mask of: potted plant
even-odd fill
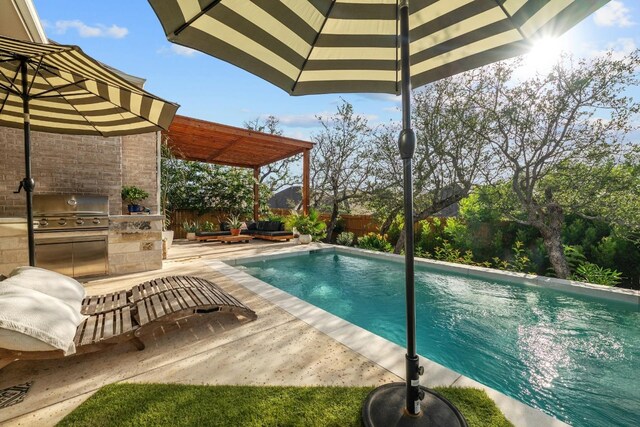
[[[313,240],[317,240],[325,237],[326,235],[325,228],[326,230],[326,224],[319,219],[319,213],[312,209],[308,215],[302,215],[295,211],[288,217],[286,222],[288,227],[295,228],[299,235],[298,239],[301,244],[308,244]]]
[[[232,236],[236,236],[240,235],[241,230],[242,222],[239,215],[235,215],[231,214],[227,219],[227,223],[229,224],[230,230]]]
[[[196,236],[195,234],[197,230],[198,232],[199,227],[198,223],[195,221],[184,221],[182,225],[183,228],[186,233],[186,236],[187,240],[196,240]]]
[[[171,248],[174,236],[174,230],[169,230],[169,227],[171,223],[171,221],[169,217],[165,215],[165,217],[163,223],[163,229],[162,233],[163,239],[167,241],[166,245],[167,251]]]
[[[121,190],[121,194],[122,200],[126,202],[128,206],[128,212],[143,212],[143,207],[139,203],[149,197],[149,193],[136,186],[123,186]]]

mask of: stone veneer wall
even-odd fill
[[[135,135],[122,137],[122,179],[123,185],[135,185],[145,190],[150,194],[149,198],[141,202],[144,206],[151,209],[151,213],[159,213],[159,209],[158,156],[158,133]],[[126,205],[122,208],[126,211]]]
[[[0,220],[0,274],[7,275],[16,267],[24,265],[28,265],[28,243],[26,222],[23,220]]]
[[[120,194],[122,185],[136,185],[148,192],[151,196],[142,203],[157,215],[159,205],[158,150],[159,133],[109,138],[32,132],[32,173],[36,183],[35,194],[67,193],[108,195],[110,214],[114,216],[111,221],[109,233],[109,273],[121,273],[156,269],[162,266],[161,232],[162,218],[156,215],[140,217],[128,216],[119,220],[116,216],[125,212]],[[15,266],[28,264],[26,228],[24,220],[16,222],[16,218],[24,218],[26,214],[25,193],[13,194],[24,177],[23,129],[0,127],[0,274],[8,274]],[[150,227],[138,224],[143,222],[147,223]]]
[[[140,215],[130,216],[111,217],[109,229],[109,274],[119,274],[153,270],[162,268],[162,229],[163,217],[159,215]]]
[[[32,173],[36,183],[35,194],[69,193],[90,194],[105,194],[109,195],[110,214],[117,215],[123,212],[120,190],[123,185],[136,185],[150,193],[150,198],[143,203],[154,213],[158,212],[157,148],[158,134],[152,133],[132,136],[107,138],[87,136],[51,134],[40,132],[32,132]],[[24,192],[17,194],[13,193],[24,176],[23,129],[0,127],[0,208],[0,217],[24,217],[26,209]]]

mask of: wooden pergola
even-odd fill
[[[254,220],[258,221],[259,207],[259,189],[258,182],[261,167],[302,153],[303,159],[302,206],[305,214],[309,211],[310,163],[310,152],[313,147],[313,143],[306,141],[239,128],[184,116],[176,115],[168,130],[163,132],[170,148],[176,157],[182,159],[231,166],[249,168],[253,169],[254,183],[254,203],[253,210]]]

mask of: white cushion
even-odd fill
[[[70,306],[58,299],[37,291],[8,283],[9,278],[0,284],[0,348],[23,351],[31,351],[62,350],[65,355],[75,353],[74,339],[77,327],[86,318],[78,311],[73,310]]]
[[[12,271],[9,278],[2,282],[1,286],[8,283],[17,285],[38,291],[59,299],[66,303],[77,312],[81,311],[82,302],[86,295],[86,291],[82,284],[74,279],[56,272],[36,267],[23,266],[17,268]]]

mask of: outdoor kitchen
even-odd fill
[[[162,267],[162,231],[163,217],[159,213],[159,133],[148,133],[139,135],[105,138],[92,136],[51,134],[42,132],[32,132],[33,177],[36,183],[33,200],[34,214],[34,232],[36,247],[36,265],[76,277],[86,277],[154,270]],[[23,133],[21,129],[0,127],[0,143],[3,147],[0,156],[0,274],[8,275],[15,266],[28,265],[28,249],[25,192],[14,193],[24,176]],[[121,198],[121,188],[126,185],[135,185],[150,194],[142,203],[148,212],[129,214]]]

